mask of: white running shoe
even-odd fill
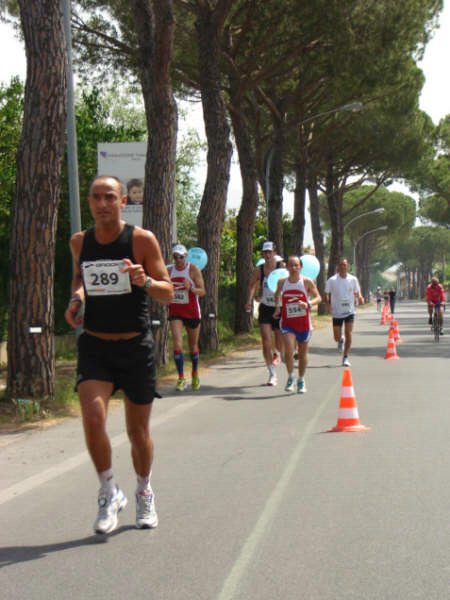
[[[287,381],[285,388],[285,391],[288,392],[294,392],[295,381],[293,376],[289,375]]]
[[[117,486],[116,493],[111,497],[100,492],[98,499],[98,503],[99,509],[97,518],[94,524],[94,532],[101,534],[106,534],[112,532],[117,527],[118,521],[118,513],[126,507],[127,503],[127,499],[121,490]]]
[[[343,359],[342,365],[345,367],[350,367],[351,365],[351,364],[347,356],[344,356]]]
[[[304,393],[307,391],[304,378],[299,378],[297,381],[297,393],[303,394]]]
[[[269,375],[269,379],[267,383],[268,386],[276,386],[278,382],[277,377],[275,373],[270,373]]]
[[[342,353],[344,348],[344,341],[345,341],[343,336],[342,335],[339,341],[337,346],[338,352]]]
[[[155,498],[153,493],[147,494],[142,494],[138,493],[136,496],[136,527],[139,529],[148,528],[146,529],[156,528],[158,524],[158,517],[155,506]]]

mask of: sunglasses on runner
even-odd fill
[[[180,259],[184,259],[185,257],[182,255],[178,255],[174,254],[173,257],[176,260]]]

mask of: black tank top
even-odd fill
[[[100,333],[146,332],[150,326],[149,305],[147,293],[139,287],[131,286],[131,292],[116,295],[94,296],[85,293],[84,328]],[[132,248],[132,242],[134,226],[126,224],[116,240],[109,244],[99,244],[95,238],[95,228],[86,229],[79,261],[81,273],[83,262],[90,262],[102,260],[120,260],[126,257],[135,263]],[[86,285],[83,280],[84,287],[86,293]]]

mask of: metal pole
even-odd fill
[[[81,230],[80,201],[79,187],[77,145],[75,114],[74,91],[73,79],[72,56],[71,14],[70,5],[70,0],[62,0],[63,4],[64,23],[66,42],[67,72],[67,145],[68,167],[69,195],[70,216],[71,234]]]
[[[379,231],[384,231],[388,229],[389,228],[385,225],[378,227],[365,232],[365,233],[360,236],[356,241],[353,246],[353,258],[355,269],[355,275],[357,271],[356,268],[356,248],[358,243],[364,238],[368,235]]]
[[[359,219],[365,216],[375,214],[381,214],[385,212],[385,211],[384,207],[380,207],[369,211],[367,211],[356,216],[346,223],[343,227],[344,230],[354,222]]]

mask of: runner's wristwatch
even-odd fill
[[[143,288],[145,289],[149,289],[151,287],[152,283],[152,278],[150,276],[146,276],[145,282]]]

